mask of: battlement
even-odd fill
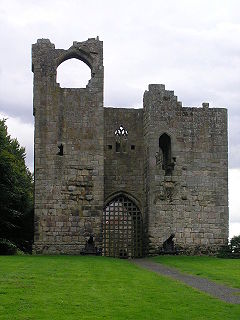
[[[148,86],[148,90],[152,92],[158,92],[165,91],[165,85],[163,84],[149,84]]]
[[[144,92],[144,107],[147,108],[147,106],[152,107],[158,105],[158,107],[172,108],[178,108],[182,106],[181,102],[178,101],[178,97],[175,95],[173,90],[166,90],[164,84],[149,84],[148,88],[149,89]]]
[[[37,45],[42,46],[50,47],[54,49],[55,47],[56,46],[52,43],[51,42],[50,40],[46,38],[46,39],[44,38],[39,39],[37,40]],[[33,44],[33,46],[36,45],[36,44]]]

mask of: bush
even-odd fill
[[[236,236],[235,236],[231,239],[230,243],[231,251],[234,253],[240,253],[240,235]]]
[[[12,255],[16,254],[17,250],[17,249],[16,245],[9,241],[10,240],[4,239],[0,239],[0,255]]]
[[[240,234],[239,236],[235,236],[231,239],[229,244],[222,247],[219,251],[217,255],[217,257],[222,258],[240,258]]]

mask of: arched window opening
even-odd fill
[[[139,209],[134,202],[124,195],[119,195],[109,202],[104,209],[103,214],[103,255],[108,256],[123,258],[134,257],[141,257],[143,254],[143,233],[142,218],[141,213]]]
[[[171,140],[170,136],[165,133],[161,135],[159,139],[159,156],[161,159],[160,161],[162,165],[162,169],[165,170],[165,175],[171,175],[174,168],[174,162],[172,161],[171,148]]]
[[[127,149],[128,132],[121,124],[119,128],[115,130],[114,135],[115,133],[116,143],[116,152],[119,153],[126,153]]]
[[[120,127],[116,130],[115,131],[115,135],[121,137],[126,137],[128,136],[128,132],[121,124]]]
[[[61,63],[57,69],[57,83],[59,83],[61,88],[85,88],[91,78],[91,71],[89,67],[83,62],[75,58],[72,58]]]

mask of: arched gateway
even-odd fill
[[[136,204],[125,195],[119,195],[115,197],[115,198],[108,202],[104,209],[103,216],[103,253],[105,256],[120,257],[124,258],[133,257],[141,257],[143,254],[143,233],[142,218],[141,213],[139,209]]]

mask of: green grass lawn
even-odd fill
[[[200,256],[159,256],[153,258],[155,262],[158,262],[178,269],[183,272],[192,274],[208,278],[220,283],[222,283],[232,287],[240,288],[240,259],[223,259],[214,257]]]
[[[0,319],[18,320],[47,319],[51,320],[86,319],[135,319],[163,320],[168,319],[185,319],[222,320],[227,319],[240,320],[240,305],[228,304],[197,291],[181,283],[140,268],[125,260],[100,257],[63,256],[1,256],[0,261]]]

